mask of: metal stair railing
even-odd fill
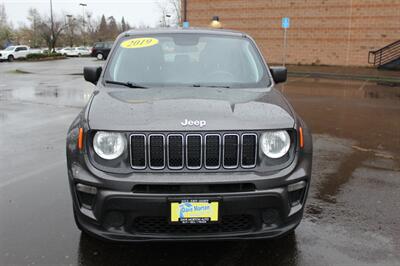
[[[373,64],[373,65],[378,67],[388,63],[396,59],[400,58],[400,40],[399,40],[377,50],[371,51],[369,52],[368,57],[368,63]]]

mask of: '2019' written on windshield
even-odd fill
[[[133,38],[135,39],[131,39],[123,41],[120,45],[122,48],[131,49],[141,48],[150,47],[155,45],[159,43],[159,40],[154,38]]]

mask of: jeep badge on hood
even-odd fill
[[[182,123],[181,121],[181,125],[185,127],[188,126],[197,126],[201,128],[204,126],[206,126],[206,121],[204,120],[191,120],[185,119]]]

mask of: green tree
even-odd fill
[[[107,39],[108,31],[108,25],[104,13],[101,18],[99,26],[97,32],[97,38],[99,41],[103,41]]]
[[[0,47],[4,47],[6,45],[11,42],[13,36],[12,33],[12,28],[10,24],[8,23],[7,16],[4,4],[0,4]]]
[[[176,26],[182,23],[181,10],[182,6],[181,5],[181,0],[161,0],[158,4],[158,8],[159,8],[161,15],[160,13],[159,27],[165,27]]]
[[[123,32],[127,30],[128,30],[127,25],[125,22],[124,16],[123,18],[122,16],[121,25],[121,31]]]
[[[57,44],[57,42],[60,36],[65,29],[67,25],[60,19],[56,18],[58,17],[53,16],[53,28],[52,25],[50,17],[46,19],[41,22],[39,26],[39,33],[42,39],[46,42],[49,49],[49,51],[54,51],[55,48]]]
[[[75,46],[74,45],[75,39],[76,32],[75,34],[75,29],[78,28],[78,20],[71,15],[67,15],[67,22],[66,26],[68,30],[66,30],[66,43],[71,47]],[[83,33],[82,31],[81,34]]]
[[[119,33],[119,31],[117,23],[114,17],[112,16],[111,16],[107,19],[109,20],[108,27],[108,38],[111,39],[115,39],[115,38]]]
[[[41,23],[42,18],[41,17],[37,9],[33,8],[30,8],[28,12],[28,17],[27,17],[30,22],[30,29],[28,30],[26,30],[29,35],[30,33],[31,46],[33,47],[37,47],[41,45],[42,41],[39,34],[39,26]]]
[[[126,30],[132,29],[132,28],[128,22],[126,22]]]

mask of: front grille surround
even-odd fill
[[[254,168],[257,164],[258,146],[259,146],[258,139],[258,135],[254,133],[245,133],[241,135],[242,151],[240,154],[241,158],[240,157],[241,162],[241,166],[244,168]],[[244,161],[244,147],[243,149],[244,138],[248,136],[254,136],[255,138],[254,158],[254,163],[252,164],[246,164]]]
[[[203,153],[203,138],[201,134],[193,134],[191,133],[186,135],[186,167],[190,170],[197,170],[201,169],[202,165]],[[192,137],[199,137],[200,139],[200,151],[199,162],[199,166],[194,166],[190,165],[191,163],[189,160],[189,151],[190,153],[188,142],[189,144],[189,138]]]
[[[132,168],[136,170],[142,170],[146,169],[147,165],[146,166],[147,160],[147,138],[145,134],[131,134],[129,138],[130,156],[130,163]],[[141,163],[139,164],[135,164],[134,161],[135,158],[134,157],[133,146],[134,144],[132,140],[137,137],[143,138],[144,148],[143,146],[143,151],[144,163],[142,167]]]
[[[172,170],[180,170],[184,168],[185,158],[184,154],[185,154],[184,136],[181,134],[171,133],[173,134],[168,134],[167,139],[167,160],[168,168]],[[171,149],[169,148],[170,146],[170,139],[174,137],[178,137],[181,138],[181,146],[182,144],[181,153],[182,153],[181,160],[181,166],[176,166],[171,164],[171,154],[170,156]]]
[[[209,132],[137,132],[129,133],[129,151],[131,168],[138,171],[151,171],[155,170],[174,171],[191,171],[195,170],[212,171],[217,171],[224,170],[229,171],[237,169],[248,170],[255,168],[260,163],[258,143],[260,133],[255,131],[251,132],[224,132]],[[142,153],[140,156],[136,155],[136,160],[134,160],[135,154],[133,150],[133,143],[132,138],[142,138],[140,143],[145,145],[145,150],[139,149],[135,150]],[[251,139],[251,148],[248,148],[246,154],[246,160],[243,159],[243,153],[247,149],[243,147],[246,140],[247,148]],[[145,162],[140,165],[134,165],[138,157],[143,158],[144,155]],[[156,155],[157,160],[153,160],[152,156]],[[225,160],[225,156],[230,156],[229,160]],[[180,162],[177,158],[182,154]],[[162,151],[159,146],[162,142]],[[155,145],[152,147],[152,139]],[[248,154],[253,154],[253,150],[255,155],[251,156]],[[192,146],[188,145],[190,140]],[[252,138],[246,137],[251,135]],[[209,156],[206,155],[208,150]],[[230,147],[225,146],[230,144]]]
[[[223,138],[222,157],[223,163],[223,167],[227,169],[233,169],[237,168],[239,164],[240,152],[240,138],[238,134],[234,134],[228,133],[229,134],[224,134]],[[235,150],[236,154],[234,160],[237,162],[234,164],[230,164],[226,162],[230,159],[232,160],[232,156],[231,158],[227,158],[227,153],[228,155],[227,148],[227,138],[229,137],[236,137],[237,140],[235,145],[237,146]]]
[[[166,164],[166,153],[165,136],[162,134],[150,134],[148,138],[148,159],[147,157],[149,167],[154,170],[161,170],[165,168]],[[162,154],[160,157],[162,156],[163,163],[160,165],[154,165],[153,157],[151,153],[155,151],[152,151],[152,138],[154,138],[155,137],[162,137]]]
[[[206,169],[215,170],[215,169],[219,169],[221,165],[222,146],[221,140],[221,136],[220,134],[216,134],[210,133],[212,134],[206,134],[204,138],[205,140],[204,156],[205,158],[204,165]],[[218,137],[218,164],[214,165],[207,164],[207,143],[208,143],[207,139],[212,137]]]

